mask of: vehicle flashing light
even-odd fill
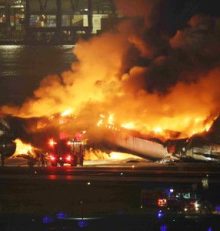
[[[51,138],[48,143],[50,147],[54,147],[57,143],[55,142],[53,138]]]
[[[71,161],[72,159],[71,155],[67,155],[66,157],[66,161]]]
[[[56,159],[54,155],[50,155],[50,159],[51,161],[55,161]]]
[[[67,141],[67,145],[70,146],[73,144],[73,141]]]

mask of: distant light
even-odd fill
[[[132,168],[135,168],[135,165],[132,165]]]
[[[202,180],[202,184],[203,188],[208,189],[209,185],[209,183],[208,178],[203,178]]]
[[[91,182],[87,182],[87,185],[91,185]]]
[[[157,202],[157,204],[159,207],[163,207],[167,206],[167,200],[164,198],[159,198]]]
[[[89,224],[87,220],[83,219],[79,220],[77,224],[78,224],[79,228],[84,228],[88,226]]]
[[[120,175],[123,176],[123,172],[121,172]]]
[[[51,180],[56,180],[57,179],[57,175],[48,175],[48,179]]]
[[[170,188],[169,192],[172,193],[174,192],[174,189],[172,188]]]
[[[166,225],[161,225],[160,227],[160,231],[167,231],[168,230]]]
[[[88,226],[88,221],[87,221],[83,219],[82,218],[79,222],[78,220],[78,225],[80,228],[84,228]]]
[[[216,212],[220,213],[220,205],[217,205],[215,208]]]
[[[194,204],[195,210],[198,211],[200,206],[200,204],[196,201]]]
[[[157,218],[160,219],[164,217],[164,214],[162,210],[159,210],[157,214]]]
[[[88,11],[87,7],[86,9],[85,7],[84,11]]]
[[[15,6],[11,6],[11,8],[24,8],[24,5],[13,5]]]
[[[57,219],[64,219],[68,216],[63,212],[60,212],[56,214]]]
[[[87,221],[83,219],[79,221],[77,222],[79,223],[77,223],[80,228],[84,228],[88,226],[88,221]]]
[[[213,231],[212,227],[209,227],[207,231]]]
[[[45,224],[49,224],[53,222],[54,221],[52,217],[46,216],[45,215],[42,219],[42,223]]]
[[[80,202],[80,205],[83,205],[84,202],[82,201],[84,200],[80,200],[79,204]]]
[[[16,49],[14,50],[19,49],[20,49],[23,47],[19,45],[0,45],[0,47],[7,50],[10,49]]]

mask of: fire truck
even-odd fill
[[[76,138],[72,139],[60,139],[56,140],[52,138],[49,141],[49,150],[47,159],[52,167],[53,166],[64,166],[64,164],[68,164],[72,166],[76,166],[78,165],[83,166],[84,159],[84,155],[86,142],[82,140]]]

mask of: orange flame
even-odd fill
[[[13,156],[15,157],[18,156],[23,156],[21,155],[28,156],[33,156],[34,158],[35,154],[35,151],[38,149],[34,147],[30,144],[22,142],[20,139],[16,139],[15,141],[16,145],[16,150]]]
[[[159,49],[154,53],[155,48],[142,39],[142,34],[148,27],[137,30],[132,23],[127,22],[118,26],[116,31],[112,33],[104,33],[88,41],[80,41],[74,49],[74,53],[77,58],[77,62],[73,63],[70,69],[60,75],[49,76],[42,81],[39,88],[33,93],[34,97],[26,101],[20,108],[16,107],[5,106],[1,108],[1,112],[16,115],[22,117],[36,117],[45,116],[49,117],[58,114],[62,117],[58,120],[58,125],[62,126],[66,123],[68,115],[81,115],[85,121],[83,125],[93,125],[96,129],[103,126],[112,129],[126,128],[138,131],[142,133],[167,138],[178,137],[178,138],[189,137],[197,133],[208,131],[220,110],[219,104],[220,94],[219,88],[220,84],[220,70],[217,64],[204,70],[197,71],[197,66],[188,72],[180,68],[180,72],[176,75],[184,76],[184,80],[194,80],[192,81],[177,81],[166,89],[166,93],[160,94],[157,91],[153,92],[149,91],[146,80],[155,78],[148,70],[152,68],[149,64],[145,67],[137,64],[129,64],[125,63],[125,56],[129,54],[130,50],[136,48],[136,53],[141,54],[141,58],[151,59],[152,66],[161,67],[167,64],[167,69],[172,70],[175,64],[168,62],[175,57],[166,57],[167,53],[177,53],[175,52],[169,52],[159,54]],[[167,46],[164,46],[164,39],[161,47],[170,47],[170,49],[182,49],[189,46],[195,40],[201,38],[200,34],[193,39],[183,37],[190,35],[190,29],[194,34],[199,30],[195,30],[196,25],[195,23],[185,32],[183,31],[167,41]],[[133,3],[128,4],[124,4],[124,0],[122,5],[128,7],[129,11],[123,9],[123,12],[131,16],[135,16],[137,12],[133,12]],[[140,16],[145,17],[146,13],[146,9],[142,7],[143,1],[139,1],[138,5],[135,0],[135,4],[141,12]],[[208,43],[204,50],[204,52],[208,50]],[[171,71],[167,71],[168,80]],[[139,58],[139,56],[130,61],[132,62]],[[50,123],[54,123],[55,119],[51,119]],[[150,16],[150,6],[147,12]],[[145,26],[149,24],[145,20]],[[194,78],[195,73],[199,76]]]
[[[117,152],[113,152],[107,153],[103,151],[99,150],[95,150],[91,149],[90,150],[86,150],[85,155],[85,160],[118,160],[135,159],[143,159],[140,157],[138,157],[134,155],[127,153]]]

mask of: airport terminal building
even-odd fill
[[[0,44],[33,43],[73,43],[80,37],[89,37],[94,34],[97,34],[104,30],[113,26],[118,18],[113,2],[113,0],[0,0]]]

